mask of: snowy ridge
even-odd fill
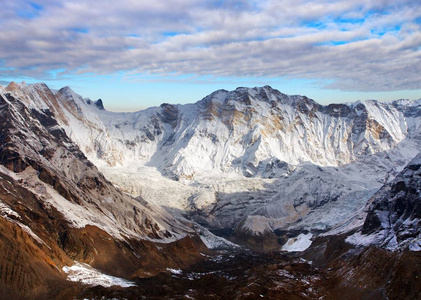
[[[421,101],[400,100],[388,103],[371,100],[323,106],[304,96],[288,96],[267,86],[256,88],[239,88],[233,91],[218,90],[194,104],[182,105],[165,104],[134,113],[113,113],[98,107],[95,102],[77,95],[68,87],[53,92],[27,85],[14,84],[13,88],[6,88],[13,94],[53,94],[57,101],[51,101],[56,119],[89,159],[121,190],[163,207],[180,211],[183,215],[211,229],[235,228],[239,230],[245,229],[258,234],[279,229],[327,230],[352,217],[384,183],[391,180],[418,152],[420,145]],[[34,95],[28,98],[41,99],[32,102],[30,106],[42,110],[47,106],[38,102],[47,97]]]
[[[313,235],[310,233],[306,234],[301,234],[294,238],[290,238],[285,244],[282,248],[283,251],[292,252],[300,252],[305,250],[310,247],[312,243],[311,239]]]
[[[395,103],[382,103],[370,100],[358,104],[321,106],[306,97],[285,95],[267,86],[260,88],[240,88],[234,91],[217,91],[195,104],[183,105],[173,105],[167,104],[134,113],[114,113],[99,109],[88,99],[84,99],[66,87],[56,93],[64,117],[61,122],[69,135],[92,160],[100,159],[111,165],[129,166],[135,162],[139,165],[153,166],[165,174],[188,178],[206,173],[234,172],[250,176],[276,176],[275,161],[297,164],[305,161],[324,166],[336,166],[346,164],[353,161],[361,156],[391,149],[404,139],[413,125]],[[40,94],[34,92],[35,87],[26,85],[19,88],[27,94]],[[45,109],[45,104],[38,105],[38,100],[32,104]],[[42,97],[31,96],[36,100]]]

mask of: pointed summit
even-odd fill
[[[6,91],[13,92],[11,91],[15,91],[21,88],[20,87],[18,84],[13,81],[9,83],[6,88]]]

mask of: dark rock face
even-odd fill
[[[175,127],[177,122],[178,116],[178,110],[177,106],[166,103],[165,103],[160,106],[161,108],[161,118],[162,122],[172,124],[174,128]]]
[[[95,104],[97,108],[101,110],[105,110],[102,99],[97,99],[99,100],[95,101]]]
[[[339,239],[335,238],[318,245],[325,248],[326,260],[322,265],[314,255],[311,261],[296,255],[277,252],[261,253],[246,252],[220,253],[198,263],[175,272],[168,270],[152,277],[135,279],[137,286],[124,289],[116,287],[108,288],[87,286],[75,288],[67,287],[60,294],[68,295],[68,299],[97,298],[138,299],[142,297],[146,299],[297,299],[325,299],[329,300],[344,299],[388,299],[392,300],[409,299],[420,299],[421,283],[417,277],[420,271],[420,254],[412,252],[397,253],[374,248],[365,249],[361,252],[354,253]],[[308,250],[313,254],[319,250],[317,249]]]
[[[74,299],[74,296],[65,296],[85,287],[66,281],[66,275],[61,271],[63,266],[72,266],[75,260],[86,263],[110,275],[126,278],[136,277],[141,278],[152,276],[170,267],[175,268],[185,267],[203,258],[196,250],[200,242],[197,237],[188,237],[173,243],[159,244],[143,240],[128,239],[124,241],[120,241],[94,226],[87,226],[83,228],[72,228],[59,212],[53,208],[45,205],[39,196],[22,187],[20,182],[1,174],[0,183],[0,200],[2,205],[7,205],[21,217],[0,211],[0,297],[11,296],[7,299]],[[34,238],[22,225],[30,227],[38,239]]]
[[[20,297],[39,296],[44,295],[49,291],[48,285],[64,282],[65,278],[57,269],[72,262],[57,245],[54,241],[56,237],[53,233],[57,221],[55,213],[47,214],[35,195],[23,188],[11,178],[2,174],[0,180],[0,204],[9,206],[16,214],[10,213],[5,210],[0,210],[0,291],[3,298],[5,291],[10,293],[10,299],[20,299]],[[45,244],[33,238],[20,224],[31,224],[37,235]]]
[[[328,105],[329,106],[323,107],[322,111],[332,116],[340,117],[344,117],[348,116],[351,112],[351,108],[349,106],[342,104],[330,104]]]
[[[105,108],[104,108],[102,99],[98,99],[97,101],[93,101],[89,99],[88,100],[87,98],[86,103],[90,105],[94,104],[97,108],[101,110],[105,110]]]
[[[184,269],[178,275],[170,272],[161,273],[154,277],[136,280],[137,287],[123,290],[94,287],[88,288],[78,295],[88,298],[98,297],[111,298],[139,299],[140,295],[146,299],[262,299],[317,299],[320,295],[324,295],[328,289],[334,285],[335,279],[330,277],[324,270],[318,270],[305,261],[280,253],[259,254],[247,252],[243,253],[222,253],[190,267]]]
[[[421,224],[420,222],[421,216],[421,155],[419,153],[391,183],[383,187],[375,196],[362,229],[362,234],[369,234],[380,231],[385,231],[386,238],[383,242],[384,246],[396,244],[406,244],[406,242],[420,236],[421,230]]]

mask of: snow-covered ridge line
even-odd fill
[[[386,103],[370,100],[347,104],[332,104],[323,106],[303,96],[288,96],[267,86],[259,88],[239,88],[233,91],[218,90],[195,104],[179,105],[164,104],[160,106],[132,113],[113,113],[99,108],[90,100],[77,95],[68,86],[55,93],[58,105],[54,106],[59,121],[69,135],[93,162],[103,161],[110,165],[127,167],[133,164],[153,166],[164,174],[181,178],[191,178],[201,174],[236,173],[248,176],[277,176],[276,161],[297,164],[307,161],[324,166],[334,166],[346,164],[367,155],[393,148],[408,135],[408,130],[417,131],[421,124],[414,124],[416,120],[405,117],[408,107],[419,112],[418,101],[412,102],[402,100]],[[13,88],[5,88],[17,95],[30,95],[30,107],[46,108],[43,94],[54,94],[44,85],[13,84]]]
[[[50,186],[39,179],[35,170],[30,167],[23,172],[17,174],[6,169],[0,165],[0,171],[7,170],[7,175],[12,176],[16,180],[20,180],[23,186],[39,197],[42,198],[46,205],[50,205],[57,209],[69,223],[70,227],[79,228],[84,228],[88,225],[94,226],[106,232],[118,240],[124,240],[127,238],[131,238],[145,240],[162,243],[169,243],[185,237],[187,233],[179,234],[175,234],[170,238],[163,238],[155,239],[140,235],[136,232],[117,223],[115,218],[111,214],[107,215],[102,214],[88,206],[83,206],[70,202],[62,196]],[[0,202],[0,216],[7,215],[12,215],[20,218],[20,216],[4,203]],[[45,244],[42,240],[31,231],[30,228],[16,221],[19,226],[25,226],[25,230],[41,243]]]

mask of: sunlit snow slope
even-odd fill
[[[420,138],[421,101],[398,100],[387,104],[372,100],[347,104],[320,105],[304,96],[288,96],[268,86],[256,88],[239,88],[233,91],[216,91],[195,104],[181,105],[166,104],[134,113],[116,113],[105,111],[102,102],[82,98],[67,87],[57,91],[50,91],[46,85],[11,84],[5,89],[13,94],[26,99],[30,106],[50,109],[71,138],[111,181],[127,192],[168,208],[172,213],[186,216],[225,236],[244,241],[249,235],[267,236],[269,241],[273,232],[291,229],[326,230],[360,210],[376,190],[393,177],[418,153]],[[267,247],[277,245],[270,242]]]

